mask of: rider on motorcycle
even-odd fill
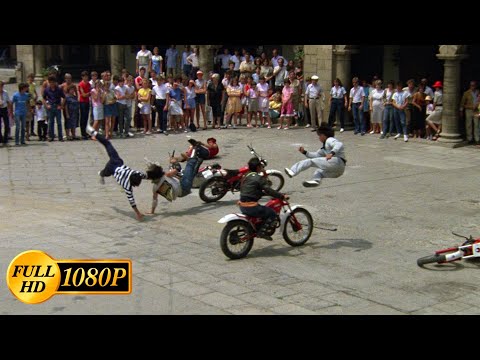
[[[288,199],[288,196],[270,188],[265,177],[258,173],[264,172],[264,165],[262,161],[256,157],[253,157],[248,163],[249,171],[244,177],[240,189],[240,200],[238,204],[242,213],[248,216],[256,217],[264,219],[264,222],[257,232],[257,236],[268,240],[272,240],[271,236],[267,235],[276,218],[276,214],[274,210],[268,207],[260,205],[258,202],[264,194],[281,199]]]

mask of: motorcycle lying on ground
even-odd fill
[[[239,169],[232,170],[228,169],[217,168],[211,167],[201,172],[206,181],[202,183],[199,189],[200,198],[206,203],[215,202],[224,197],[228,191],[235,192],[240,190],[241,181],[243,176],[247,174],[249,170],[248,166],[244,166]],[[279,170],[265,170],[264,174],[271,188],[277,191],[281,190],[285,182],[283,175]],[[247,145],[251,153],[260,160],[265,167],[267,164],[267,160],[263,159],[251,146]]]
[[[463,236],[452,232],[453,235],[467,239],[462,245],[436,251],[434,255],[431,255],[420,258],[416,261],[418,266],[422,266],[426,264],[433,263],[441,264],[448,263],[454,261],[476,257],[480,257],[480,238],[474,239],[470,234],[470,237]]]
[[[273,209],[277,214],[276,219],[270,228],[266,230],[266,235],[272,236],[279,227],[284,239],[291,246],[299,246],[303,245],[310,239],[313,228],[313,219],[309,211],[300,205],[290,206],[289,201],[278,199],[272,199],[264,205]],[[261,218],[252,217],[239,213],[232,213],[221,218],[218,222],[226,224],[221,234],[220,241],[220,245],[223,253],[230,259],[239,259],[247,256],[253,245],[255,237],[263,222]]]

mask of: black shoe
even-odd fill
[[[260,233],[257,233],[257,237],[262,238],[266,240],[272,241],[273,240],[271,236],[269,235],[264,234]]]

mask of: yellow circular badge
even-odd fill
[[[10,290],[16,298],[25,303],[30,304],[34,304],[41,303],[47,300],[55,294],[59,286],[61,278],[60,270],[56,261],[44,252],[37,250],[31,250],[18,254],[11,262],[7,271],[7,283]]]

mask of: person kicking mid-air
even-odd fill
[[[104,177],[108,177],[113,175],[117,182],[124,189],[128,199],[135,213],[136,218],[140,221],[143,220],[143,215],[137,208],[133,194],[133,187],[140,186],[142,179],[151,179],[152,181],[156,180],[159,171],[152,167],[147,173],[140,171],[134,170],[124,164],[124,161],[119,156],[116,150],[113,146],[110,141],[96,131],[93,127],[88,124],[86,130],[89,135],[95,140],[95,139],[105,146],[106,151],[110,158],[104,169],[98,172],[101,184],[105,184]]]
[[[291,178],[295,176],[299,173],[313,166],[319,169],[314,172],[313,180],[304,181],[302,186],[309,187],[314,187],[318,186],[323,178],[336,178],[342,175],[345,172],[346,160],[344,148],[344,144],[334,137],[334,132],[329,126],[320,126],[316,131],[320,141],[324,145],[316,152],[309,152],[305,150],[303,146],[299,147],[298,151],[304,154],[308,159],[303,160],[296,163],[290,168],[285,168],[286,174]]]

